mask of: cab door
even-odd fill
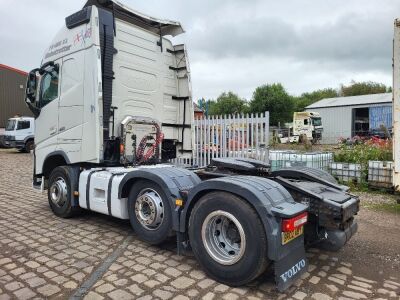
[[[31,121],[28,119],[19,119],[16,128],[16,132],[15,139],[18,141],[23,141],[28,137],[33,135],[33,133],[31,125]]]
[[[59,112],[58,145],[58,149],[64,152],[68,157],[71,163],[80,161],[81,157],[82,136],[84,95],[84,79],[83,81],[84,72],[83,68],[84,64],[84,51],[79,51],[64,58],[61,70],[61,82],[60,91]]]

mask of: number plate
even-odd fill
[[[287,232],[282,232],[282,245],[284,245],[291,241],[292,240],[303,234],[304,228],[304,226],[300,226],[302,227],[297,228],[293,231]]]

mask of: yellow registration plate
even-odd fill
[[[292,240],[303,234],[304,226],[302,226],[297,228],[293,231],[287,232],[282,232],[282,245],[284,245],[291,241]]]

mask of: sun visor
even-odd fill
[[[163,36],[167,35],[176,36],[184,32],[184,30],[179,22],[168,20],[164,20],[151,17],[130,8],[120,2],[116,0],[88,0],[84,7],[94,5],[113,12],[114,17],[125,21],[153,32],[157,34],[161,34]]]

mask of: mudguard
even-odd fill
[[[78,166],[67,166],[65,167],[69,175],[70,181],[71,179],[70,185],[71,183],[71,191],[72,191],[70,196],[71,198],[71,203],[72,207],[79,207],[79,196],[73,192],[75,191],[79,191],[79,185],[80,167]]]
[[[204,181],[196,186],[190,191],[184,208],[181,213],[180,220],[180,232],[186,232],[188,221],[192,209],[197,200],[207,193],[213,191],[225,191],[236,195],[244,199],[250,203],[257,212],[264,226],[267,237],[268,249],[268,258],[274,262],[277,285],[279,290],[284,290],[288,287],[302,274],[307,271],[307,261],[305,255],[303,235],[295,239],[284,245],[282,243],[281,219],[295,216],[307,210],[307,206],[303,204],[295,202],[289,192],[279,184],[271,180],[265,178],[253,176],[239,176],[241,175],[218,178]]]
[[[173,226],[173,231],[179,231],[179,210],[175,204],[175,200],[185,198],[188,191],[201,182],[200,178],[194,173],[188,170],[171,166],[164,166],[160,167],[151,167],[139,169],[125,174],[119,185],[118,196],[119,199],[128,197],[130,188],[135,181],[142,179],[146,179],[154,182],[159,185],[170,200],[169,203],[171,207]]]

